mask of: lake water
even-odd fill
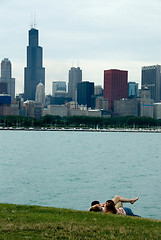
[[[0,203],[12,203],[47,206],[83,210],[88,210],[91,201],[96,200],[103,202],[114,197],[115,194],[130,198],[139,196],[140,198],[134,205],[128,204],[123,204],[132,209],[134,213],[144,217],[161,219],[161,133],[130,133],[108,132],[69,132],[61,131],[57,132],[51,131],[6,131],[0,131]]]

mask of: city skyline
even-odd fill
[[[32,12],[35,11],[36,18],[35,22],[36,26],[40,33],[40,44],[44,50],[44,66],[46,70],[46,94],[51,93],[53,81],[64,81],[68,82],[68,72],[71,67],[76,67],[80,66],[82,70],[82,80],[94,82],[97,85],[103,85],[103,76],[104,70],[115,69],[128,70],[129,81],[134,81],[141,84],[141,67],[160,64],[161,46],[160,48],[161,34],[158,29],[158,25],[161,17],[160,10],[161,2],[157,0],[151,1],[136,1],[129,4],[127,0],[103,1],[91,0],[74,2],[62,0],[59,2],[47,0],[45,3],[36,0],[25,2],[20,2],[17,0],[11,2],[0,0],[0,11],[1,15],[0,28],[1,39],[0,43],[1,49],[0,54],[1,60],[8,57],[12,63],[13,75],[16,80],[16,93],[23,92],[24,86],[24,77],[23,70],[26,65],[26,51],[28,31],[33,23],[31,19]]]

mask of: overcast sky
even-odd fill
[[[26,1],[14,0],[0,0],[0,61],[4,58],[9,58],[12,63],[12,76],[16,78],[16,93],[23,92],[24,86],[24,68],[26,65],[26,47],[28,44],[28,32],[32,23],[32,15],[36,14],[36,27],[39,31],[39,43],[43,48],[44,59],[43,64],[46,70],[46,94],[51,93],[52,80],[63,80],[68,82],[68,71],[72,66],[76,67],[79,65],[83,72],[83,80],[87,80],[95,83],[95,85],[103,85],[103,78],[104,70],[113,69],[128,70],[128,81],[134,81],[140,83],[141,79],[141,67],[150,65],[161,64],[161,0],[64,0],[30,0]]]

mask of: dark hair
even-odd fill
[[[94,212],[100,212],[101,211],[99,207],[98,206],[97,204],[96,207],[95,205],[93,209],[92,206],[89,211]]]
[[[114,200],[107,200],[106,203],[106,208],[107,212],[112,212],[110,213],[116,214],[117,212],[116,207],[115,209],[115,205],[113,201]]]
[[[93,201],[91,204],[91,206],[93,206],[100,203],[99,201]]]

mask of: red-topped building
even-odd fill
[[[108,99],[108,109],[112,111],[113,113],[114,107],[114,100],[118,100],[123,98],[127,98],[128,96],[128,71],[111,69],[112,70],[105,70],[104,73],[104,98],[107,99]]]

